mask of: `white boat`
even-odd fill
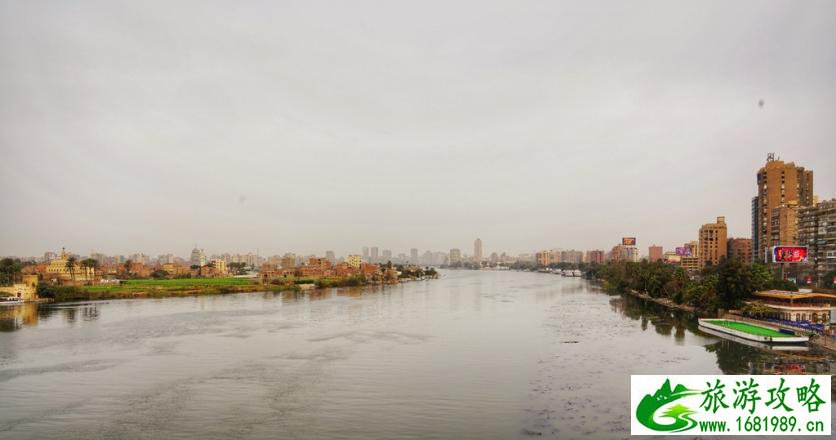
[[[19,305],[25,303],[20,298],[12,296],[8,297],[0,297],[0,306],[8,306]]]

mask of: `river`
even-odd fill
[[[162,299],[124,300],[52,305],[27,305],[0,310],[0,438],[240,439],[329,438],[356,439],[496,438],[623,438],[629,436],[629,374],[712,374],[802,372],[833,374],[834,358],[817,352],[782,354],[739,344],[699,332],[692,318],[627,296],[606,294],[586,280],[539,273],[483,271],[443,271],[440,279],[371,288],[332,289],[303,294],[256,293]]]

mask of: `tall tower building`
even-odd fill
[[[418,248],[411,248],[410,251],[410,258],[409,262],[413,264],[420,264],[418,252]]]
[[[648,258],[649,262],[661,261],[663,257],[663,246],[651,245],[648,250]]]
[[[699,230],[699,242],[698,247],[700,267],[703,267],[710,262],[713,266],[718,264],[720,259],[727,255],[727,226],[725,222],[725,217],[717,217],[717,222],[704,224]]]
[[[797,244],[795,243],[781,243],[781,241],[797,240],[797,216],[795,212],[798,208],[811,206],[813,202],[813,171],[797,166],[792,162],[786,163],[780,160],[775,159],[774,155],[770,154],[765,165],[757,173],[758,194],[753,201],[753,225],[757,228],[753,234],[754,260],[759,261],[765,261],[767,248],[782,244]],[[755,202],[758,206],[755,213]]]
[[[826,275],[836,270],[836,199],[830,199],[799,210],[798,245],[808,246],[808,262],[802,266],[806,274],[810,276],[817,285],[822,285],[826,280]]]
[[[370,257],[372,263],[378,263],[379,261],[379,250],[377,246],[371,248],[371,252]]]
[[[481,239],[477,238],[474,242],[474,247],[473,258],[475,263],[481,263],[483,258],[483,254],[482,243]]]

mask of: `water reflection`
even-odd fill
[[[0,307],[0,331],[5,332],[10,332],[22,329],[25,326],[34,326],[38,324],[39,316],[37,304],[29,303],[13,306],[6,306]]]
[[[718,367],[726,374],[833,374],[834,365],[833,356],[828,353],[815,348],[799,347],[788,347],[789,349],[750,342],[745,340],[737,341],[731,340],[727,337],[709,333],[699,329],[696,315],[685,311],[672,310],[655,303],[627,295],[617,295],[610,299],[611,310],[640,323],[641,327],[645,332],[650,324],[656,333],[668,337],[674,328],[674,339],[679,342],[684,341],[687,333],[697,336],[712,338],[716,341],[704,345],[705,350],[716,355]]]

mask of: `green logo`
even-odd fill
[[[641,424],[650,429],[663,432],[680,432],[694,428],[698,423],[689,416],[697,412],[678,403],[660,415],[660,418],[667,418],[672,419],[673,423],[665,424],[657,423],[654,419],[655,413],[663,407],[684,397],[701,394],[701,391],[691,390],[680,384],[672,389],[668,378],[659,390],[652,395],[648,394],[643,397],[636,410],[636,417]]]

